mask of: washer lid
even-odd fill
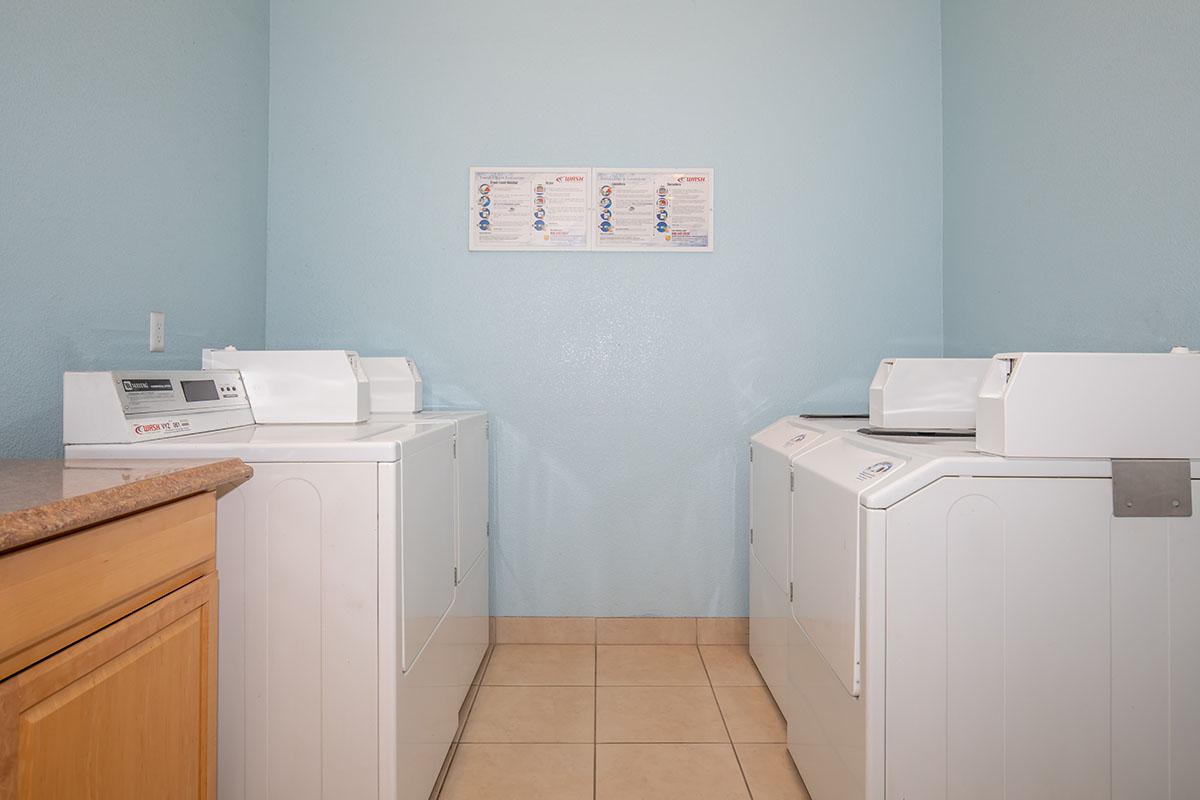
[[[300,424],[254,425],[216,432],[183,436],[157,441],[109,445],[68,445],[65,452],[69,458],[182,458],[186,459],[238,457],[247,462],[390,462],[399,460],[403,455],[452,438],[454,425],[443,420],[405,422],[372,422],[353,424]]]

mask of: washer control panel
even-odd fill
[[[112,380],[121,401],[122,410],[128,415],[199,409],[247,407],[248,403],[240,374],[232,371],[112,372]]]
[[[237,370],[154,371],[70,372],[64,374],[63,393],[63,444],[119,443],[144,441],[245,426],[255,422],[241,375]]]

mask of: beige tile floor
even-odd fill
[[[604,644],[622,638],[621,629],[598,632],[599,644],[498,644],[494,648],[438,796],[439,800],[750,800],[808,800],[808,794],[786,751],[784,722],[743,644]],[[677,634],[663,626],[653,634],[669,641]]]

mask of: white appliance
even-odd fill
[[[453,519],[455,600],[444,626],[447,630],[437,656],[444,664],[442,673],[428,669],[416,679],[403,682],[398,688],[396,708],[401,722],[397,727],[401,742],[399,775],[422,772],[431,762],[440,765],[447,751],[446,741],[456,734],[458,706],[462,703],[461,686],[470,684],[488,646],[489,582],[489,429],[486,411],[428,411],[414,414],[372,414],[371,424],[425,424],[450,425],[452,430],[454,512]],[[438,737],[432,738],[419,726],[404,723],[406,717],[422,718],[430,715],[429,706],[448,707],[450,702],[437,699],[449,689],[456,702],[454,725],[438,729]],[[410,796],[425,800],[429,791],[422,782],[420,791]],[[400,797],[409,800],[401,785]]]
[[[414,360],[404,357],[363,357],[361,360],[370,384],[371,413],[411,413],[420,412],[423,408],[423,382]]]
[[[267,424],[294,423],[351,423],[365,421],[370,413],[369,381],[358,354],[347,350],[304,350],[300,351],[240,350],[227,346],[222,349],[206,349],[202,351],[202,369],[207,370],[236,370],[240,373],[257,422]]]
[[[182,459],[240,457],[253,467],[255,476],[218,500],[217,566],[220,580],[218,792],[221,799],[370,797],[426,800],[457,729],[459,710],[488,645],[488,595],[486,554],[471,572],[471,581],[456,580],[457,463],[454,424],[442,420],[348,424],[248,425],[145,442],[112,444],[67,442],[66,457],[114,459],[147,458]],[[131,378],[164,379],[164,373],[127,373]]]
[[[752,445],[751,651],[788,722],[788,748],[815,800],[930,798],[1200,798],[1200,600],[1200,521],[1189,513],[1200,500],[1200,451],[1174,462],[1152,447],[1137,448],[1143,461],[1064,457],[1014,458],[979,453],[972,438],[872,436],[857,432],[855,420],[781,420],[755,436]],[[1124,425],[1151,431],[1187,425],[1200,399],[1182,375],[1188,365],[1168,385],[1192,395],[1152,426],[1096,392],[1085,412],[1104,419],[1111,435],[1088,446],[1103,448],[1122,442]],[[1119,357],[1108,362],[1108,378],[1122,386],[1137,367]],[[778,454],[793,430],[807,434],[789,458]],[[1030,398],[1060,384],[1026,379]]]
[[[750,448],[751,502],[750,515],[750,650],[764,680],[786,717],[787,681],[787,647],[792,624],[788,611],[791,591],[791,495],[793,484],[792,462],[805,452],[834,436],[843,429],[854,430],[867,422],[865,418],[826,419],[791,416],[779,420],[753,436]]]
[[[422,411],[422,382],[415,361],[401,357],[367,357],[362,359],[371,380],[372,422],[405,422],[439,420],[453,424],[455,436],[456,548],[455,581],[474,580],[476,564],[487,565],[486,554],[489,534],[488,509],[489,475],[489,441],[490,427],[486,410],[438,410]]]
[[[136,372],[64,372],[63,419],[64,442],[135,442],[230,428],[254,423],[254,419],[240,376],[236,371],[179,371],[166,373]]]
[[[980,384],[991,363],[989,359],[920,358],[883,359],[869,387],[870,423],[872,427],[919,429],[943,428],[950,429],[970,429],[975,427],[976,404]]]
[[[487,412],[479,410],[440,411],[424,411],[418,414],[372,414],[372,423],[437,422],[452,424],[454,431],[456,518],[456,579],[462,581],[478,563],[486,563],[486,552],[489,539],[488,501],[489,493],[489,449],[490,429]]]
[[[979,395],[978,446],[983,452],[1021,457],[1142,458],[1194,458],[1200,451],[1200,408],[1195,403],[1200,394],[1200,354],[1179,348],[1169,353],[1030,353],[998,354],[992,361]]]

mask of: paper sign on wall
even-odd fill
[[[709,169],[683,170],[596,168],[593,172],[595,210],[594,214],[593,247],[597,250],[713,251],[713,171]]]
[[[472,167],[469,171],[469,249],[473,251],[518,250],[583,250],[689,252],[713,252],[713,169],[534,168],[496,168]]]
[[[490,168],[472,167],[470,171],[469,250],[585,250],[588,246],[590,169]]]

